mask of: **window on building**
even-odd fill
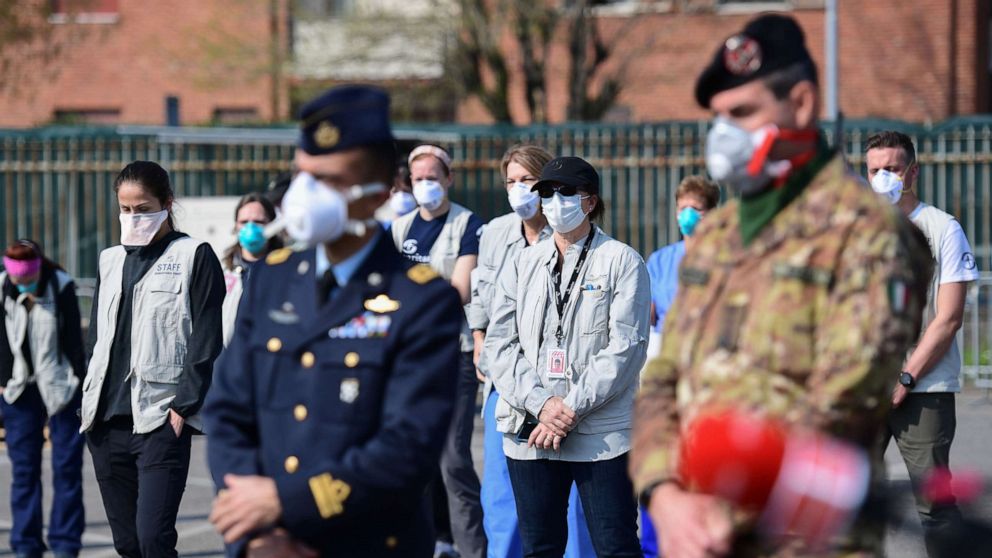
[[[256,123],[260,120],[257,109],[253,107],[216,107],[213,112],[213,122],[219,124],[237,124]]]
[[[298,17],[312,19],[318,19],[335,18],[348,16],[353,14],[355,9],[356,0],[297,0],[297,11]]]
[[[120,108],[91,108],[89,109],[55,109],[53,117],[54,123],[59,124],[70,124],[74,125],[81,124],[108,125],[120,123]]]
[[[119,0],[51,0],[51,14],[49,18],[49,22],[58,24],[71,22],[76,23],[104,24],[115,23],[119,20]]]
[[[742,13],[752,13],[768,11],[799,10],[800,9],[820,9],[824,8],[825,0],[713,0],[715,9],[719,13],[731,14]]]

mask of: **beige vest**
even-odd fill
[[[131,332],[131,359],[129,375],[134,433],[139,434],[151,432],[166,422],[169,408],[174,398],[186,358],[188,340],[192,330],[189,285],[196,252],[202,241],[182,236],[172,241],[163,254],[134,287]],[[126,252],[121,245],[102,251],[99,264],[100,288],[98,300],[97,339],[83,385],[81,433],[89,430],[94,423],[104,380],[106,376],[116,327],[122,284],[122,273]],[[202,430],[200,419],[198,415],[185,418],[190,427]]]
[[[15,299],[4,297],[3,302],[5,309],[5,327],[10,348],[14,358],[12,375],[3,393],[4,399],[11,405],[17,400],[29,383],[34,382],[37,386],[48,415],[52,416],[62,410],[72,399],[80,381],[75,375],[69,358],[65,355],[59,355],[58,318],[55,312],[55,299],[72,281],[68,274],[58,269],[48,283],[45,292],[35,297],[35,303],[29,313],[21,302],[28,295],[22,294]],[[21,350],[26,338],[30,347],[34,376],[29,378],[27,362]],[[0,274],[0,286],[6,280],[6,272]]]
[[[450,282],[458,256],[461,240],[467,227],[468,221],[472,214],[470,210],[454,202],[450,202],[450,208],[441,232],[430,251],[430,260],[429,264],[437,273]],[[413,211],[396,219],[391,226],[392,236],[397,249],[403,254],[403,246],[413,222],[419,211]],[[462,351],[472,351],[474,347],[471,333],[466,322],[463,318],[463,326],[460,338]]]

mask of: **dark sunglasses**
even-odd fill
[[[537,190],[539,197],[546,199],[552,198],[555,192],[557,192],[566,197],[575,195],[579,192],[576,186],[560,184],[559,185],[549,184],[545,184],[540,186]]]

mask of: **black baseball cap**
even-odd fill
[[[578,157],[558,157],[550,161],[542,168],[539,181],[535,183],[530,191],[534,192],[538,191],[542,185],[555,184],[561,184],[573,186],[591,194],[598,195],[600,187],[600,179],[598,174],[591,164]]]
[[[695,98],[701,107],[709,108],[711,98],[717,93],[734,88],[797,63],[804,62],[811,65],[815,79],[815,65],[806,47],[803,31],[793,18],[775,14],[767,14],[751,20],[743,30],[727,38],[719,47],[710,63],[699,76],[695,88]]]

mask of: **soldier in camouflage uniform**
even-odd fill
[[[742,196],[714,211],[698,226],[696,247],[683,259],[678,296],[667,317],[661,354],[648,364],[636,404],[630,471],[637,491],[647,500],[665,558],[689,556],[811,556],[798,539],[773,544],[758,538],[752,531],[755,519],[714,497],[690,491],[679,482],[676,458],[681,431],[701,412],[720,407],[741,410],[825,432],[863,448],[870,456],[874,475],[882,475],[882,456],[878,448],[893,385],[908,346],[917,336],[931,266],[925,241],[908,221],[883,203],[849,170],[841,156],[827,148],[815,125],[819,107],[815,68],[805,48],[802,31],[790,17],[762,16],[725,42],[696,84],[697,101],[717,114],[707,142],[707,164],[711,175]],[[831,552],[871,555],[880,553],[883,525],[862,520]]]

